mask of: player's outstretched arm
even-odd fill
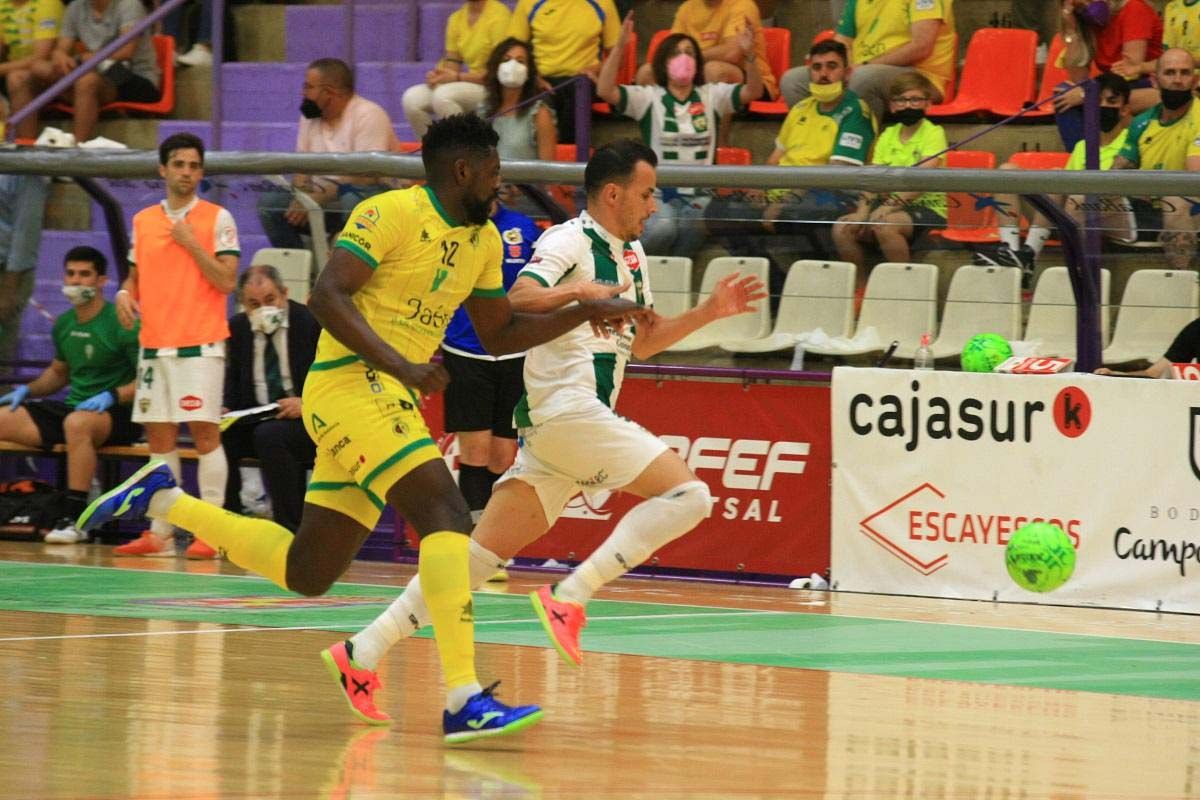
[[[353,295],[363,287],[373,274],[371,267],[364,261],[343,248],[334,248],[326,266],[319,275],[307,305],[322,327],[341,343],[373,366],[395,377],[406,385],[425,394],[441,391],[449,382],[448,375],[439,364],[415,364],[405,359],[370,327],[352,300]]]
[[[697,306],[678,316],[670,318],[654,317],[647,319],[647,324],[639,325],[632,347],[632,354],[639,359],[649,358],[674,344],[705,325],[723,318],[757,310],[756,303],[767,298],[766,288],[760,279],[754,276],[741,277],[739,273],[732,273],[719,280],[708,298]]]
[[[493,298],[472,296],[467,299],[465,306],[481,342],[486,350],[493,356],[520,352],[551,340],[586,322],[620,325],[630,323],[641,324],[653,314],[652,310],[622,298],[588,299],[544,313],[521,313],[514,310],[507,296]]]

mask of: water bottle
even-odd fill
[[[930,334],[926,333],[921,336],[919,345],[915,353],[914,360],[914,369],[923,370],[934,370],[934,357],[930,345],[931,339]]]

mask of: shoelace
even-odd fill
[[[489,697],[495,697],[495,690],[502,681],[498,680],[481,690],[480,696]]]

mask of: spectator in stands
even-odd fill
[[[526,43],[510,37],[499,43],[489,55],[485,69],[484,96],[478,107],[479,114],[490,119],[492,127],[500,137],[497,150],[501,160],[554,160],[558,138],[553,107],[540,100],[518,107],[539,93],[539,75],[535,59]]]
[[[518,0],[508,26],[507,36],[529,43],[546,85],[542,88],[561,87],[552,95],[558,130],[558,141],[565,143],[575,143],[575,95],[578,87],[577,76],[586,76],[592,83],[597,79],[602,59],[615,45],[620,32],[620,19],[611,0]],[[583,91],[592,94],[590,82]]]
[[[1037,261],[1054,225],[1040,212],[1034,212],[1023,244],[1020,237],[1021,204],[1018,195],[1000,194],[995,197],[1000,243],[994,251],[978,251],[974,263],[1021,267],[1023,274],[1023,286],[1030,289]],[[1100,85],[1100,170],[1111,169],[1117,155],[1125,145],[1131,114],[1129,82],[1112,72],[1100,74],[1097,79]],[[1105,236],[1119,242],[1136,241],[1136,228],[1131,208],[1123,198],[1113,202],[1105,201],[1099,220]],[[1074,195],[1068,199],[1058,195],[1051,198],[1054,203],[1061,206],[1081,226],[1086,216],[1083,195]],[[1069,170],[1085,170],[1085,143],[1082,139],[1074,147],[1065,168]],[[1001,169],[1017,169],[1011,162],[1006,162]]]
[[[14,111],[24,107],[33,99],[33,71],[35,64],[43,63],[43,71],[48,71],[50,58],[61,27],[64,10],[62,0],[0,0],[0,43],[3,59],[0,63],[0,74],[4,79],[6,92]],[[24,119],[15,132],[17,138],[34,139],[37,134],[38,119],[36,114]],[[6,111],[1,118],[7,119]]]
[[[834,40],[824,40],[812,46],[809,53],[812,93],[793,107],[783,122],[766,164],[784,166],[865,165],[875,136],[874,120],[866,103],[844,85],[847,66],[846,45]],[[819,239],[829,229],[827,225],[857,207],[857,195],[835,191],[807,191],[797,188],[779,188],[764,192],[752,191],[740,196],[714,198],[705,211],[705,219],[710,233],[725,237],[731,253],[738,256],[766,255],[762,232],[777,233],[778,222],[801,223],[787,228],[797,230],[809,240],[818,257],[827,257],[827,245]],[[776,299],[783,272],[773,268],[771,294]]]
[[[1164,355],[1145,368],[1139,370],[1123,371],[1102,367],[1095,370],[1096,374],[1104,375],[1145,377],[1158,379],[1171,377],[1173,364],[1188,364],[1200,359],[1200,319],[1194,319],[1181,329]]]
[[[1193,0],[1171,0],[1163,10],[1162,49],[1179,48],[1186,50],[1196,59],[1200,59],[1200,6]],[[1124,57],[1112,66],[1113,71],[1135,81],[1144,76],[1154,76],[1157,68],[1157,58],[1137,63]],[[1161,99],[1157,88],[1140,88],[1133,92],[1132,104],[1134,112],[1138,113],[1159,103]]]
[[[199,198],[195,193],[204,173],[204,145],[194,134],[182,133],[167,137],[159,147],[160,175],[165,179],[166,199],[133,215],[129,273],[115,300],[120,323],[131,330],[138,315],[142,317],[137,386],[133,420],[144,424],[151,458],[164,460],[180,480],[180,457],[176,449],[180,423],[186,423],[198,453],[198,478],[201,498],[221,507],[226,487],[226,460],[219,435],[226,340],[230,334],[226,316],[227,295],[234,290],[240,249],[236,224],[227,209]],[[157,522],[138,539],[115,549],[121,555],[173,555],[173,530],[166,522]],[[188,557],[209,558],[217,554],[198,539],[187,548]]]
[[[747,85],[750,79],[745,66],[753,62],[761,83],[760,93],[753,96],[744,96],[740,99],[746,105],[765,96],[772,100],[779,96],[778,76],[774,75],[766,56],[766,46],[758,7],[753,0],[687,0],[676,10],[671,33],[686,34],[699,43],[703,57],[703,71],[697,74],[706,82]],[[638,70],[637,84],[652,85],[658,82],[653,63],[647,63]],[[747,29],[753,34],[753,49],[748,52],[744,45],[743,35]]]
[[[1101,72],[1117,71],[1138,89],[1149,87],[1145,64],[1158,58],[1162,51],[1163,27],[1161,17],[1143,0],[1119,0],[1091,2],[1084,0],[1064,0],[1060,17],[1064,44],[1061,59],[1071,81],[1077,83],[1085,81],[1093,70]],[[1075,88],[1055,100],[1055,118],[1064,146],[1070,151],[1083,136],[1083,88]],[[1068,84],[1059,84],[1058,90],[1067,88]]]
[[[94,248],[80,245],[66,253],[63,293],[74,308],[56,318],[53,329],[54,357],[40,376],[0,398],[0,439],[32,447],[50,448],[63,443],[67,450],[67,490],[61,518],[45,536],[47,543],[66,544],[87,541],[88,535],[77,530],[73,522],[87,507],[89,489],[97,466],[97,448],[106,444],[130,444],[138,438],[141,429],[131,421],[131,404],[134,396],[138,346],[136,326],[127,330],[118,321],[115,306],[103,297],[108,260]],[[65,401],[43,399],[70,386]]]
[[[1200,171],[1200,147],[1195,143],[1200,131],[1200,106],[1195,97],[1197,78],[1195,71],[1196,62],[1185,49],[1169,49],[1159,58],[1155,80],[1161,96],[1161,103],[1135,117],[1128,130],[1126,141],[1113,163],[1113,169],[1182,170]],[[1182,197],[1162,197],[1156,209],[1144,200],[1132,200],[1136,210],[1149,213],[1139,217],[1139,227],[1161,230],[1159,238],[1169,265],[1174,269],[1189,269],[1194,255],[1196,235],[1192,215],[1193,201]]]
[[[196,33],[190,49],[186,52],[180,53],[178,43],[174,59],[176,65],[185,67],[202,66],[211,66],[213,62],[212,46],[213,18],[213,0],[199,0],[195,3],[199,8],[198,21],[195,28]],[[162,19],[162,29],[164,34],[172,36],[179,42],[184,36],[184,30],[189,14],[189,3],[184,3]],[[226,59],[232,55],[226,47]],[[228,13],[228,3],[226,7]]]
[[[943,192],[862,193],[855,210],[842,218],[833,226],[832,235],[840,259],[856,263],[860,283],[865,283],[867,272],[863,245],[876,242],[887,262],[910,262],[910,243],[924,231],[945,226],[946,198]],[[875,143],[871,163],[882,166],[935,168],[943,166],[947,141],[944,129],[927,119],[925,114],[934,94],[934,87],[921,73],[913,71],[899,75],[890,86],[890,119],[894,122],[882,131]]]
[[[74,106],[74,139],[80,144],[93,138],[101,107],[114,101],[155,102],[160,98],[161,74],[151,40],[151,31],[146,29],[112,54],[94,70],[81,76],[61,97]],[[59,36],[49,62],[36,62],[31,69],[30,98],[69,73],[98,50],[128,32],[144,19],[147,13],[139,0],[79,0],[67,6]]]
[[[427,73],[425,83],[409,87],[403,94],[402,103],[407,120],[418,138],[424,136],[434,116],[443,117],[474,111],[486,96],[485,84],[487,60],[503,37],[509,22],[510,10],[498,0],[468,0],[449,17],[446,26],[446,54],[436,67]]]
[[[33,291],[42,231],[49,179],[39,175],[0,175],[0,362],[10,361],[15,357],[20,334],[21,320]]]
[[[643,142],[653,149],[661,162],[682,165],[709,165],[715,162],[717,119],[748,107],[748,98],[760,96],[763,87],[754,58],[754,29],[743,26],[736,39],[745,56],[746,83],[707,82],[704,56],[696,39],[685,33],[673,33],[662,41],[651,63],[655,82],[653,86],[617,85],[617,74],[626,41],[633,31],[633,17],[626,17],[617,46],[608,54],[599,77],[597,94],[619,112],[640,122]],[[711,197],[687,187],[656,189],[658,209],[647,221],[640,239],[647,254],[693,256],[703,243],[705,232],[701,219]]]
[[[942,103],[956,60],[953,0],[883,0],[879,2],[849,0],[838,23],[836,38],[850,49],[849,88],[866,101],[877,118],[882,117],[889,105],[889,86],[898,75],[915,70],[926,76],[934,87],[933,103]],[[802,66],[788,71],[781,80],[782,94],[791,106],[810,95],[810,72]]]
[[[396,138],[388,113],[379,105],[355,93],[353,71],[344,61],[332,58],[321,58],[309,64],[305,74],[297,146],[299,153],[336,153],[388,151]],[[291,191],[281,189],[264,192],[258,200],[258,213],[264,231],[274,247],[301,249],[305,247],[300,234],[308,228],[308,215],[300,201],[292,197],[292,192],[302,192],[326,209],[325,220],[327,233],[332,236],[341,230],[350,212],[361,200],[390,188],[378,178],[363,176],[295,175]]]
[[[460,307],[451,319],[442,345],[443,364],[451,378],[444,395],[445,431],[456,433],[459,450],[458,484],[476,522],[482,514],[495,483],[514,461],[517,450],[517,433],[513,425],[513,411],[524,392],[523,375],[524,353],[496,357],[489,355],[481,344],[465,309]],[[498,202],[491,217],[503,240],[503,287],[508,290],[530,258],[541,230],[530,217],[504,207]]]
[[[277,403],[278,411],[268,416],[250,416],[233,424],[220,435],[228,466],[224,508],[242,514],[239,461],[243,458],[258,458],[271,503],[274,521],[293,532],[298,530],[307,482],[306,470],[315,462],[315,446],[305,430],[301,417],[301,390],[315,355],[321,328],[306,306],[291,300],[277,269],[266,265],[252,265],[238,278],[238,297],[246,310],[230,318],[225,370],[224,407],[233,412]]]

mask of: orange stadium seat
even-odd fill
[[[762,29],[765,41],[767,61],[776,80],[778,82],[790,67],[791,31],[785,28],[772,27]],[[782,98],[774,101],[757,100],[752,102],[749,107],[751,113],[768,116],[785,116],[789,110],[786,102]]]
[[[154,35],[152,40],[157,62],[161,72],[161,90],[160,99],[151,103],[123,101],[117,101],[101,106],[101,112],[115,111],[132,112],[164,116],[170,114],[175,104],[175,65],[174,61],[175,41],[174,37],[163,35]],[[73,114],[73,106],[58,102],[50,104],[50,108],[69,114]]]
[[[931,234],[939,234],[948,240],[959,242],[977,242],[996,241],[995,210],[991,196],[964,192],[948,192],[946,227],[944,231],[931,231]],[[946,168],[994,169],[996,165],[995,153],[986,151],[964,150],[951,150],[946,155]]]
[[[950,117],[962,115],[986,113],[1007,116],[1017,113],[1033,98],[1036,85],[1036,32],[1023,29],[1003,29],[983,28],[974,33],[968,46],[957,94],[952,101],[929,107],[928,114],[932,117]]]
[[[1060,34],[1056,34],[1049,45],[1047,59],[1043,67],[1042,76],[1037,96],[1038,101],[1053,96],[1056,85],[1071,80],[1065,67],[1057,66],[1057,61],[1065,46]],[[1054,108],[1052,103],[1046,103],[1040,107],[1029,111],[1025,114],[1025,118],[1039,118],[1054,115]],[[1093,77],[1100,73],[1093,63],[1090,73]]]
[[[672,34],[671,29],[663,29],[655,32],[651,38],[648,45],[645,61],[647,63],[651,63],[658,48],[662,41]]]
[[[999,241],[999,233],[995,218],[995,207],[987,206],[983,211],[989,218],[988,224],[974,227],[965,219],[960,223],[967,227],[952,227],[949,219],[954,201],[948,201],[948,213],[947,228],[943,235],[945,239],[962,243],[977,244],[995,243]],[[1024,151],[1015,153],[1008,159],[1013,165],[1021,169],[1036,170],[1063,169],[1070,155],[1066,152],[1048,151]],[[977,205],[978,196],[962,193],[953,193],[959,200],[959,205],[969,203],[973,206]],[[1019,225],[1023,229],[1028,226],[1028,221],[1022,218]],[[1057,240],[1051,240],[1046,243],[1053,246],[1058,244]],[[956,166],[975,166],[966,164],[956,164]],[[956,151],[951,151],[947,156],[951,155]]]

